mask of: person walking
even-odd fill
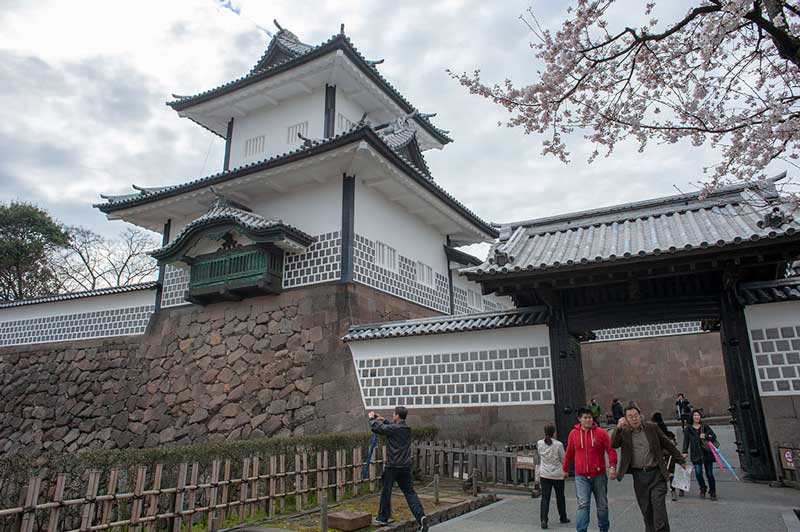
[[[609,437],[607,432],[594,423],[590,408],[583,407],[578,409],[578,422],[569,434],[562,472],[565,479],[569,476],[569,470],[574,461],[576,494],[578,505],[576,516],[576,532],[587,532],[590,520],[590,504],[592,494],[595,499],[598,525],[601,532],[608,532],[610,525],[607,495],[606,454],[609,462],[609,473],[613,479],[616,473],[617,453],[611,446]]]
[[[621,403],[618,398],[614,398],[611,405],[612,417],[614,425],[616,425],[620,418],[624,417],[623,408]]]
[[[540,506],[540,520],[542,529],[548,529],[548,522],[551,493],[555,491],[556,502],[561,524],[570,522],[566,514],[566,507],[564,489],[564,479],[562,475],[562,465],[566,454],[562,443],[554,438],[556,429],[554,425],[550,424],[544,427],[545,437],[537,442],[537,450],[540,462],[538,467],[539,481],[542,488]]]
[[[708,447],[709,442],[717,447],[718,443],[717,437],[711,427],[702,422],[702,412],[696,408],[692,413],[692,423],[685,429],[683,444],[683,456],[691,459],[700,490],[700,497],[704,499],[707,491],[711,500],[717,500],[716,485],[713,470],[715,460],[712,452]],[[703,473],[704,469],[708,482],[706,486]]]
[[[675,434],[671,431],[670,431],[666,425],[662,415],[660,412],[654,412],[651,418],[651,421],[656,424],[659,428],[671,441],[677,448],[677,439]],[[667,463],[667,467],[671,480],[674,474],[676,464],[671,455],[665,450],[664,452]],[[684,495],[683,490],[675,490],[670,481],[669,485],[672,501],[677,501],[676,492],[682,497]]]
[[[682,430],[685,430],[686,425],[691,422],[692,412],[692,407],[689,401],[685,398],[683,394],[679,393],[675,402],[676,410],[676,419],[680,421]]]
[[[396,406],[391,422],[373,412],[369,412],[370,428],[373,433],[385,436],[387,444],[387,457],[382,476],[382,484],[378,515],[375,521],[380,526],[388,524],[391,520],[391,500],[393,484],[397,482],[406,499],[410,509],[420,526],[419,532],[427,532],[429,527],[428,519],[419,498],[413,488],[413,480],[411,454],[411,429],[406,423],[408,411],[404,406]]]
[[[620,419],[611,437],[611,446],[622,450],[616,477],[620,482],[626,473],[631,473],[637,502],[643,517],[646,532],[666,532],[670,530],[665,500],[669,475],[664,456],[664,450],[681,466],[685,466],[686,460],[677,448],[655,423],[643,421],[638,407],[632,403],[625,408],[624,417]]]
[[[590,407],[594,423],[600,426],[600,418],[602,415],[602,410],[601,406],[597,403],[594,397],[591,399],[591,403]]]

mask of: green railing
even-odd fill
[[[192,264],[190,278],[190,289],[202,288],[234,281],[241,282],[251,279],[255,281],[263,277],[268,273],[279,274],[279,271],[270,271],[270,266],[275,266],[275,261],[271,261],[268,251],[260,249],[252,249],[245,251],[232,251],[224,255],[199,260]]]

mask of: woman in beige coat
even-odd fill
[[[540,511],[541,529],[548,529],[548,518],[551,492],[555,489],[557,507],[561,523],[569,523],[570,521],[567,517],[564,490],[564,483],[562,468],[565,452],[562,442],[555,439],[555,425],[546,425],[544,429],[545,437],[537,442],[537,450],[539,458],[539,463],[537,470],[540,484],[542,489]]]

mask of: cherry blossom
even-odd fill
[[[703,185],[708,192],[728,181],[763,179],[765,166],[776,159],[797,167],[800,143],[800,2],[783,0],[698,0],[680,20],[666,22],[652,18],[655,0],[644,5],[642,27],[619,27],[608,14],[615,0],[577,0],[557,32],[541,26],[532,8],[520,17],[534,36],[531,46],[535,58],[545,65],[532,85],[516,85],[510,78],[496,84],[485,84],[479,71],[451,75],[472,92],[503,106],[511,114],[504,125],[523,128],[525,133],[544,134],[543,153],[554,155],[567,162],[570,156],[567,144],[569,133],[580,132],[596,147],[589,161],[601,153],[610,155],[617,144],[626,139],[634,139],[642,152],[649,142],[674,143],[688,139],[694,146],[709,145],[719,151],[720,159]]]

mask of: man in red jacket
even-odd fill
[[[594,423],[591,410],[585,407],[578,409],[578,423],[569,435],[563,466],[564,479],[568,477],[570,468],[574,459],[576,492],[578,507],[576,514],[576,532],[587,532],[590,520],[590,498],[594,495],[597,511],[598,526],[601,532],[607,532],[610,526],[607,496],[606,453],[610,464],[609,473],[612,480],[616,477],[617,452],[610,446],[610,438],[607,432]]]

